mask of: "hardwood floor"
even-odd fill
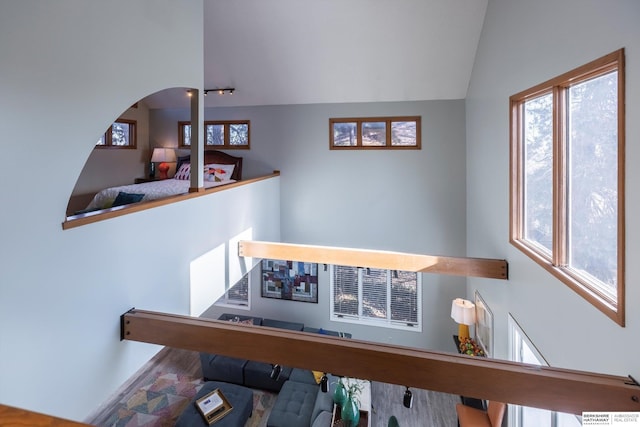
[[[400,427],[457,427],[455,404],[461,401],[459,396],[425,390],[411,389],[413,396],[413,407],[409,409],[403,406],[403,398],[405,387],[397,385],[376,382],[372,382],[371,388],[372,410],[371,418],[373,427],[386,427],[390,416],[394,416],[398,419]],[[84,422],[97,426],[104,426],[117,409],[120,402],[134,393],[154,375],[160,372],[174,372],[197,377],[202,377],[199,357],[197,352],[165,347],[126,382],[102,405],[93,412]]]
[[[371,388],[372,396],[372,427],[387,427],[389,419],[392,415],[396,417],[400,427],[457,427],[457,418],[455,405],[460,402],[460,396],[419,389],[411,389],[413,400],[412,408],[404,408],[403,403],[403,398],[406,388],[398,385],[376,382],[372,382]]]

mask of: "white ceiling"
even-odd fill
[[[205,98],[205,107],[225,106],[393,101],[447,99],[465,98],[488,0],[204,0],[204,43],[205,89],[235,87],[235,94],[222,96],[210,94]],[[187,106],[183,89],[148,101],[151,108],[156,108],[177,97]]]

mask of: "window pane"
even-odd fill
[[[334,314],[358,316],[358,287],[357,268],[346,266],[334,266],[333,270],[334,274],[333,281],[334,279]]]
[[[206,145],[224,145],[224,125],[219,124],[206,125],[206,135],[207,133]]]
[[[191,142],[191,125],[187,124],[183,126],[183,145],[189,146]]]
[[[617,162],[618,158],[617,71],[578,84],[570,88],[567,102],[569,115],[568,122],[569,194],[568,245],[569,255],[568,259],[569,267],[586,276],[597,279],[604,287],[604,291],[615,297],[617,281],[617,232],[618,196],[617,185],[618,173]]]
[[[249,281],[249,274],[246,275],[232,287],[227,291],[227,302],[244,305],[248,305]]]
[[[581,423],[576,415],[572,414],[557,412],[556,415],[557,418],[556,423],[556,427],[581,427]]]
[[[552,413],[547,410],[530,407],[522,407],[522,420],[521,427],[552,427]]]
[[[387,319],[387,280],[388,270],[384,270],[371,268],[363,269],[362,277],[363,283],[363,306],[362,310],[363,316],[383,319]]]
[[[249,137],[249,128],[248,124],[230,124],[229,127],[230,145],[248,145],[249,141],[248,139]]]
[[[416,121],[407,121],[405,122],[391,122],[391,141],[392,145],[399,146],[416,146]]]
[[[336,146],[357,146],[357,141],[356,128],[357,124],[354,122],[349,123],[334,123],[333,128],[333,144]]]
[[[105,139],[105,135],[103,134],[96,144],[97,145],[104,146],[106,144]]]
[[[115,122],[112,126],[112,140],[111,144],[115,146],[128,146],[129,144],[130,137],[129,133],[130,127],[128,123],[123,123]]]
[[[362,122],[362,142],[363,146],[386,146],[386,122]]]
[[[391,274],[391,320],[414,324],[418,324],[417,287],[417,273],[404,271],[393,271]]]
[[[524,126],[523,130],[524,156],[524,239],[537,243],[550,252],[552,248],[552,228],[553,224],[552,215],[552,196],[553,180],[552,176],[553,158],[553,148],[552,139],[553,135],[552,120],[552,93],[524,102]]]

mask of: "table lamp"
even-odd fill
[[[160,162],[158,169],[160,173],[160,179],[167,179],[168,177],[167,173],[170,167],[168,163],[172,162],[176,162],[176,157],[174,149],[164,148],[154,148],[151,160],[152,163]]]
[[[457,298],[452,301],[451,316],[454,321],[459,324],[459,328],[458,335],[459,339],[465,338],[469,338],[469,325],[474,324],[476,320],[475,309],[475,305],[470,301],[461,298]]]

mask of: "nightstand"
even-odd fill
[[[162,180],[158,177],[144,177],[142,178],[135,178],[134,183],[136,184],[150,182]]]

